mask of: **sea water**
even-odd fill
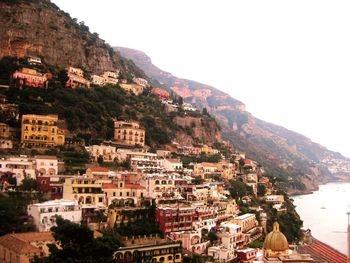
[[[296,196],[291,197],[294,201],[294,205],[296,205],[296,210],[300,216],[304,223],[304,227],[310,229],[313,236],[319,240],[331,246],[345,255],[347,254],[347,227],[348,221],[347,212],[350,212],[350,183],[330,183],[325,185],[320,185],[319,190],[314,192],[313,194]]]

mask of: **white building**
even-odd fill
[[[139,85],[145,87],[145,88],[149,86],[149,84],[147,80],[142,78],[133,78],[133,82],[134,82]]]
[[[119,71],[117,72],[106,71],[106,73],[105,71],[102,77],[104,78],[105,85],[106,84],[110,84],[114,85],[118,83],[118,79]]]
[[[105,78],[101,76],[96,75],[92,75],[91,77],[91,81],[93,85],[102,86],[105,84]]]
[[[34,157],[35,163],[35,167],[39,174],[53,176],[58,174],[58,160],[56,156],[39,155]]]
[[[80,223],[82,216],[82,211],[77,202],[78,201],[60,199],[62,200],[53,200],[41,203],[29,205],[27,210],[29,215],[33,217],[33,221],[37,228],[39,232],[50,231],[50,228],[56,225],[56,217],[60,216],[64,219],[68,220],[75,223]]]
[[[231,249],[228,249],[222,246],[214,246],[208,248],[208,256],[214,257],[213,258],[215,262],[230,262],[234,259],[236,258],[235,251]]]
[[[163,164],[165,171],[172,172],[178,172],[182,171],[183,167],[183,165],[180,159],[165,159],[163,162]]]
[[[23,179],[26,178],[36,179],[35,166],[35,162],[32,161],[32,160],[25,156],[21,156],[19,157],[14,157],[4,158],[0,160],[0,172],[10,172],[15,174],[16,182],[17,180],[17,186],[21,184]]]
[[[183,106],[183,110],[188,111],[197,111],[197,109],[189,103],[183,103],[182,108]]]

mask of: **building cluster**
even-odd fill
[[[9,234],[0,237],[0,262],[29,262],[34,256],[43,257],[48,255],[47,245],[54,242],[51,228],[56,225],[57,216],[75,223],[84,223],[93,230],[118,231],[136,222],[154,223],[158,233],[136,236],[118,233],[122,246],[114,252],[115,262],[135,262],[136,257],[141,262],[183,262],[184,256],[200,255],[210,262],[314,262],[310,255],[299,253],[289,245],[286,238],[275,223],[272,231],[268,233],[266,207],[275,209],[277,214],[287,213],[285,197],[279,194],[264,172],[263,168],[254,161],[247,158],[244,153],[237,152],[226,142],[219,142],[214,145],[184,145],[175,141],[163,148],[151,149],[146,143],[146,131],[138,122],[130,120],[114,119],[114,140],[84,147],[90,158],[90,163],[76,174],[66,174],[64,161],[55,155],[7,156],[0,159],[0,184],[2,193],[17,190],[26,179],[34,179],[38,189],[48,201],[28,205],[27,214],[37,231],[33,233]],[[66,145],[66,131],[64,122],[55,115],[44,115],[24,114],[21,118],[21,146],[26,149],[62,146]],[[92,80],[87,80],[82,69],[69,67],[67,86],[74,88],[83,86],[89,88],[91,84],[99,86],[118,83],[118,72],[106,72],[101,75],[92,75]],[[168,111],[198,111],[190,104],[173,102],[169,93],[161,89],[153,88],[151,92],[160,98]],[[120,87],[139,96],[149,85],[146,79],[134,78],[132,83],[121,83]],[[39,73],[24,70],[17,72],[12,76],[28,86],[39,87],[45,86],[41,80],[27,77]],[[11,140],[13,132],[7,124],[0,123],[0,140]],[[241,196],[233,186],[237,182],[245,184],[250,189]],[[264,240],[262,248],[250,248],[249,244]],[[40,59],[32,57],[28,63],[35,65],[41,64]]]

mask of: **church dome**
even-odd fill
[[[285,236],[279,229],[279,225],[276,221],[273,226],[273,231],[272,231],[266,236],[263,244],[263,248],[266,250],[269,250],[275,252],[280,252],[287,251],[289,247],[288,242]]]

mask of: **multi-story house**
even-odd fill
[[[126,91],[132,92],[133,93],[138,96],[139,95],[143,93],[144,89],[144,87],[140,85],[134,83],[128,84],[122,83],[124,84],[120,84],[121,88],[125,90]]]
[[[38,155],[34,157],[35,165],[35,167],[39,174],[43,176],[44,175],[54,176],[58,174],[58,160],[56,156],[40,155]]]
[[[42,64],[42,62],[41,58],[33,56],[29,56],[27,59],[28,63],[32,65],[38,65]]]
[[[210,243],[210,241],[203,241],[202,239],[202,235],[201,231],[183,231],[179,232],[172,232],[169,234],[169,238],[173,240],[179,241],[183,242],[182,243],[183,248],[194,253],[198,254],[202,254],[206,252],[206,249]]]
[[[95,161],[97,161],[100,155],[101,156],[102,156],[104,162],[112,162],[116,160],[117,156],[116,147],[107,145],[93,145],[85,147],[87,151],[94,160]]]
[[[118,83],[118,79],[119,71],[115,72],[107,71],[108,72],[104,72],[103,76],[102,76],[104,79],[105,84],[110,84],[114,85]]]
[[[195,164],[194,169],[194,173],[196,176],[200,176],[203,178],[207,175],[219,174],[218,173],[218,165],[219,164],[215,163],[201,162],[203,163],[199,163]]]
[[[64,219],[68,220],[75,223],[80,223],[82,216],[82,211],[78,204],[76,200],[65,200],[53,200],[41,203],[38,203],[29,205],[27,211],[29,216],[32,216],[34,224],[39,232],[50,231],[51,227],[56,226],[56,220],[57,216],[60,216]]]
[[[57,126],[58,120],[58,115],[36,115],[32,114],[30,115],[23,115],[22,117],[21,138],[21,142],[28,146],[32,146],[43,147],[52,146],[63,145],[65,141],[64,131]]]
[[[243,234],[241,226],[228,222],[224,222],[220,224],[222,228],[221,231],[217,232],[217,235],[222,246],[223,246],[228,249],[235,249],[242,248],[246,245],[246,241],[250,241],[248,240],[247,240],[245,235]]]
[[[105,85],[105,78],[101,76],[96,75],[92,75],[91,78],[91,84],[98,86],[102,86]]]
[[[49,255],[49,251],[48,244],[51,244],[55,242],[55,240],[51,232],[30,232],[26,233],[13,233],[4,235],[0,237],[0,262],[5,263],[29,263],[36,256],[40,258],[42,257],[46,257]]]
[[[21,184],[23,179],[28,178],[34,179],[36,178],[36,174],[35,163],[29,158],[25,156],[21,156],[19,157],[10,157],[5,159],[1,159],[0,162],[0,172],[9,172],[13,173],[16,179],[17,185]]]
[[[224,263],[229,262],[234,262],[234,261],[237,257],[235,251],[231,249],[228,249],[223,246],[212,246],[208,248],[208,256],[213,258],[214,262],[220,262]]]
[[[142,78],[133,78],[133,82],[134,82],[139,85],[144,87],[145,88],[149,86],[149,84],[147,80]]]
[[[66,87],[76,88],[77,87],[84,87],[89,88],[90,86],[90,81],[86,80],[84,77],[84,73],[82,69],[71,67],[69,67],[67,71],[68,79],[68,80],[66,83]]]
[[[163,199],[166,200],[172,199],[174,200],[179,198],[180,197],[180,193],[179,193],[177,188],[175,185],[175,177],[171,175],[152,175],[148,174],[150,175],[145,175],[141,181],[140,180],[140,184],[146,187],[148,197],[155,198],[157,203],[158,202]]]
[[[196,214],[195,207],[178,203],[178,204],[159,205],[156,210],[156,220],[159,225],[159,229],[165,234],[169,234],[170,232],[183,231],[188,231],[192,230],[192,225],[195,220]]]
[[[102,183],[97,179],[89,177],[79,176],[71,178],[66,178],[65,182],[63,186],[63,199],[72,200],[77,200],[79,204],[82,208],[82,214],[84,220],[90,217],[95,217],[95,210],[102,210],[106,209],[106,198],[105,194],[102,189]]]
[[[22,68],[14,73],[13,75],[13,79],[15,80],[18,85],[22,86],[22,85],[26,86],[35,87],[44,87],[46,84],[48,79],[46,74],[42,74],[37,72],[36,70],[27,68]]]
[[[183,168],[183,165],[180,159],[164,159],[163,164],[165,171],[170,172],[182,172]]]
[[[152,153],[132,152],[131,152],[127,155],[130,156],[127,160],[129,160],[130,164],[132,170],[136,172],[149,173],[158,173],[162,171],[163,169],[163,162],[159,159],[157,155]]]
[[[127,183],[124,181],[120,180],[115,183],[103,183],[102,186],[102,190],[105,194],[107,201],[107,205],[110,205],[112,203],[126,204],[139,206],[141,205],[141,201],[146,197],[147,193],[146,188],[143,186],[139,184],[135,184]]]
[[[139,123],[135,122],[131,122],[121,121],[115,120],[114,125],[114,138],[117,143],[125,145],[136,146],[134,145],[144,146],[145,144],[145,131],[144,129],[140,127]]]
[[[183,262],[182,257],[182,249],[181,242],[176,242],[152,237],[152,238],[143,237],[143,238],[128,240],[128,242],[123,242],[124,245],[117,250],[114,254],[114,258],[116,262],[128,263],[132,263],[136,262],[134,258],[139,259],[136,261],[142,263],[151,262],[174,263],[179,263]]]
[[[235,217],[232,221],[232,223],[239,225],[242,229],[242,232],[245,233],[254,228],[258,225],[255,215],[255,214],[246,213],[246,214],[239,216]]]

